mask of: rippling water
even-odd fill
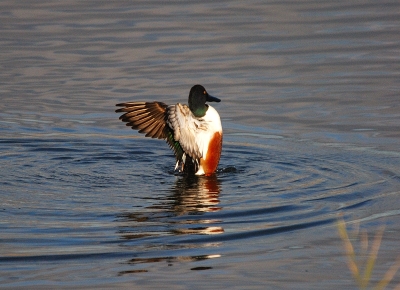
[[[91,1],[1,1],[0,11],[0,91],[1,95],[0,128],[0,288],[88,288],[259,289],[355,289],[336,227],[336,219],[341,214],[349,225],[358,224],[372,236],[380,225],[387,225],[373,276],[374,283],[381,278],[399,253],[400,123],[399,93],[400,89],[400,4],[396,1],[339,1],[333,2],[293,1],[226,1],[201,3],[130,1],[107,2]],[[221,114],[224,130],[223,154],[217,175],[210,177],[182,177],[173,175],[174,157],[164,142],[146,138],[124,126],[114,111],[116,102],[139,100],[159,100],[167,103],[186,102],[189,89],[195,83],[203,84],[211,94],[223,99],[215,107]],[[399,284],[399,274],[390,285]]]

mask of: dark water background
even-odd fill
[[[0,1],[0,287],[18,289],[90,288],[103,289],[357,289],[348,268],[336,226],[338,215],[342,214],[351,229],[356,223],[372,237],[380,225],[386,226],[372,281],[379,281],[400,252],[400,97],[400,1],[253,1],[187,1]],[[165,142],[146,138],[124,126],[114,112],[114,103],[137,100],[159,100],[167,103],[186,102],[189,88],[198,82],[223,101],[213,106],[220,112],[224,129],[224,147],[218,174],[212,177],[185,178],[173,175],[174,159]],[[398,273],[388,289],[400,282]]]

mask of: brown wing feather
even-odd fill
[[[174,139],[174,130],[168,126],[168,116],[170,108],[165,103],[159,102],[128,102],[126,103],[122,103],[115,105],[123,108],[121,108],[116,110],[117,113],[124,113],[118,118],[134,129],[139,130],[140,133],[145,133],[147,137],[162,139],[165,139],[168,144],[175,154],[177,160],[181,162],[184,155],[184,152],[179,142]],[[187,156],[184,168],[186,172],[189,169],[195,172],[198,170],[198,162],[192,161],[191,157]]]
[[[137,129],[141,133],[146,133],[146,137],[150,137],[154,138],[163,139],[167,138],[169,130],[167,123],[167,104],[160,102],[129,102],[125,103],[121,103],[116,105],[117,106],[124,107],[116,110],[117,113],[125,113],[118,118],[127,124],[125,125],[132,127],[132,129]]]

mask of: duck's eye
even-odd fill
[[[206,95],[208,93],[204,90],[203,94]]]

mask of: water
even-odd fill
[[[0,128],[0,286],[6,288],[144,289],[148,288],[189,289],[357,289],[346,264],[343,246],[336,229],[337,217],[342,215],[350,227],[358,224],[372,236],[382,224],[386,227],[372,280],[377,283],[399,254],[400,122],[399,94],[400,88],[400,4],[396,1],[277,2],[233,1],[194,3],[169,2],[29,1],[2,1],[0,5],[1,52],[0,89],[1,95]],[[137,100],[159,100],[167,103],[186,102],[189,89],[195,83],[203,84],[211,94],[222,99],[215,107],[221,115],[224,129],[224,146],[218,173],[212,177],[185,178],[173,175],[174,159],[165,142],[146,138],[124,126],[113,111],[116,103]],[[390,285],[392,289],[400,280],[398,273]]]

